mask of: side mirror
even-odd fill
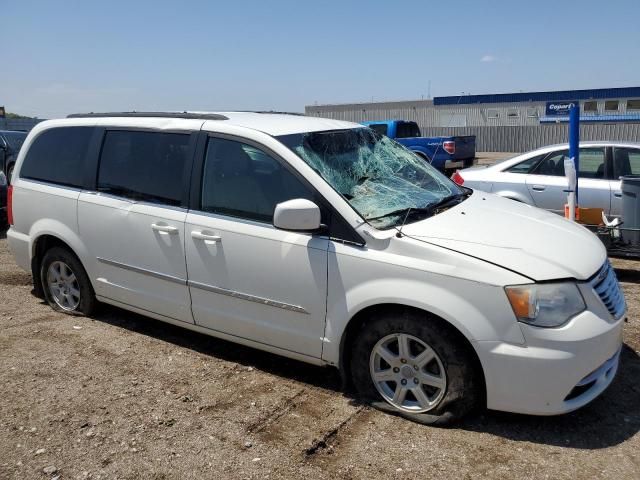
[[[303,232],[315,232],[321,230],[321,213],[319,207],[314,203],[306,199],[299,198],[290,200],[277,204],[274,211],[273,224],[275,228],[292,231]]]

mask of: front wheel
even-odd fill
[[[365,323],[355,343],[351,363],[351,369],[354,386],[361,397],[376,407],[424,424],[443,425],[460,419],[479,403],[481,383],[472,356],[449,325],[439,319],[413,311],[382,313]]]

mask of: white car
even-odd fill
[[[626,304],[601,242],[585,228],[546,212],[493,195],[461,188],[394,141],[358,124],[283,114],[225,112],[219,113],[95,114],[41,123],[32,130],[19,156],[9,194],[9,245],[19,265],[32,273],[35,287],[55,310],[88,316],[99,300],[159,320],[310,363],[338,367],[362,398],[375,405],[423,423],[445,423],[459,418],[484,401],[490,409],[545,415],[568,412],[591,402],[611,384],[618,366]]]
[[[496,194],[500,196],[548,210],[564,216],[564,206],[567,202],[568,183],[564,173],[564,161],[569,155],[569,144],[560,144],[534,150],[490,166],[478,166],[456,172],[451,178],[458,184]],[[640,174],[640,144],[619,142],[580,142],[578,187],[579,205],[583,207],[602,208],[607,216],[618,217],[622,215],[622,197],[620,176]]]

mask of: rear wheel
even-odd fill
[[[361,397],[377,408],[426,424],[443,425],[461,418],[479,403],[481,382],[471,355],[460,341],[452,327],[439,319],[413,311],[388,311],[375,316],[365,323],[355,343],[351,360],[351,369],[354,386]]]
[[[86,272],[77,258],[69,250],[59,247],[53,247],[45,253],[41,263],[40,275],[45,297],[51,307],[64,313],[89,315],[95,307],[96,303],[95,295]]]

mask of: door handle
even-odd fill
[[[153,223],[151,226],[152,229],[161,233],[170,234],[177,234],[180,230],[176,227],[171,226],[167,225]]]
[[[217,243],[221,241],[221,237],[216,235],[204,233],[201,231],[192,231],[191,234],[192,238],[200,240],[204,240],[206,242]]]
[[[621,191],[617,191],[613,193],[615,197],[620,198],[622,197],[622,193]]]
[[[535,192],[536,191],[540,192],[545,190],[546,188],[545,186],[541,185],[533,185],[532,188]]]

